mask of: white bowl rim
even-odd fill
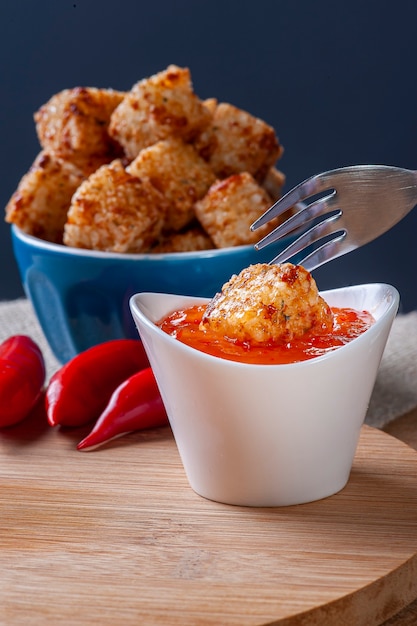
[[[201,258],[220,257],[224,255],[237,254],[247,251],[251,249],[256,250],[252,244],[224,248],[215,248],[206,250],[183,252],[157,253],[122,253],[101,251],[84,248],[77,248],[47,241],[26,233],[14,224],[12,224],[11,228],[16,238],[31,246],[41,250],[46,250],[54,252],[58,254],[79,256],[91,258],[103,258],[133,260],[154,260],[156,261]]]
[[[393,286],[387,283],[367,283],[320,291],[320,293],[325,299],[327,294],[336,294],[339,292],[346,292],[362,289],[381,289],[385,288],[389,290],[392,296],[392,300],[387,307],[381,316],[376,320],[374,324],[363,333],[349,342],[341,346],[322,355],[318,356],[302,361],[292,363],[276,364],[264,364],[248,363],[221,358],[201,351],[177,340],[163,331],[145,315],[140,310],[136,303],[136,297],[148,294],[160,297],[167,296],[171,298],[179,297],[194,301],[197,304],[203,304],[210,301],[210,298],[188,296],[184,296],[173,294],[165,294],[150,292],[141,292],[130,297],[130,308],[142,319],[144,324],[158,333],[162,333],[167,340],[171,342],[175,342],[180,350],[199,352],[200,356],[203,360],[215,361],[221,361],[225,367],[254,368],[265,367],[279,369],[279,370],[312,367],[315,363],[319,363],[330,358],[334,358],[336,354],[344,354],[351,349],[353,344],[357,346],[359,342],[366,340],[377,331],[379,327],[386,317],[392,314],[393,309],[398,310],[400,298],[398,290]]]

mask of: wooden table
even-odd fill
[[[416,450],[417,450],[417,408],[412,411],[388,424],[384,429],[384,431],[396,437]],[[417,599],[390,619],[384,622],[382,626],[415,626],[417,623]]]
[[[273,509],[230,507],[199,498],[189,487],[169,428],[129,435],[96,452],[78,453],[74,447],[88,429],[62,431],[47,427],[41,410],[26,423],[0,433],[0,623],[8,626],[56,624],[77,625],[152,624],[293,625],[382,624],[386,626],[415,624],[417,614],[417,552],[417,452],[383,432],[365,426],[351,478],[346,488],[331,498],[302,506]],[[386,427],[386,431],[417,449],[417,410]]]

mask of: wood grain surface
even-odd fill
[[[77,452],[75,446],[86,431],[50,429],[36,413],[30,423],[3,431],[0,438],[0,623],[8,626],[56,624],[109,625],[121,624],[218,625],[367,625],[381,624],[417,597],[417,452],[387,433],[364,426],[349,484],[337,495],[315,503],[282,508],[246,508],[223,505],[200,498],[189,487],[169,428],[130,435],[92,453]]]

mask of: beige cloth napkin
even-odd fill
[[[381,363],[369,408],[366,422],[373,426],[382,427],[394,419],[414,409],[417,405],[417,311],[402,315],[398,315],[394,322]]]
[[[381,363],[366,419],[367,424],[381,428],[394,419],[408,412],[417,406],[417,311],[404,315],[400,315],[395,319],[389,339]],[[12,301],[0,302],[0,342],[14,334],[28,334],[35,340],[42,349],[45,359],[48,379],[59,366],[48,345],[37,320],[30,302],[25,298]]]

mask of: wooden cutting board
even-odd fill
[[[223,505],[200,498],[189,487],[169,428],[130,435],[90,454],[76,451],[75,446],[87,431],[50,429],[38,416],[29,423],[0,433],[0,623],[8,626],[57,624],[76,625],[225,625],[370,626],[381,623],[417,597],[417,453],[390,435],[364,426],[351,477],[345,489],[335,496],[315,503],[283,508],[255,509]]]

